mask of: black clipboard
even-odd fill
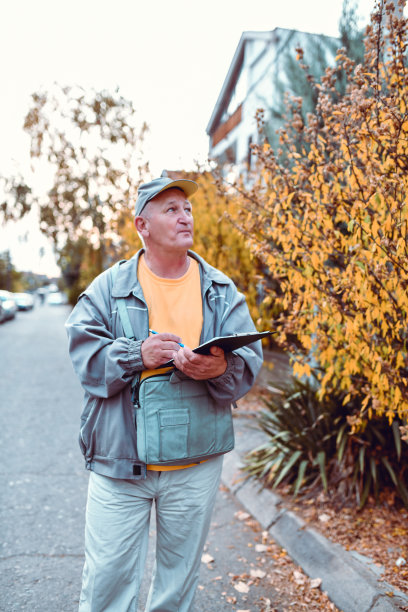
[[[204,354],[210,354],[211,347],[216,346],[222,348],[226,352],[230,352],[276,333],[276,331],[267,331],[263,332],[257,332],[239,333],[231,335],[215,337],[193,349],[193,353]],[[156,369],[170,367],[175,363],[171,360],[161,365]]]

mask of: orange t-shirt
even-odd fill
[[[175,279],[157,277],[148,267],[143,255],[139,259],[138,276],[148,308],[149,316],[149,328],[159,333],[172,333],[181,337],[183,345],[193,348],[199,345],[203,320],[201,287],[199,266],[196,260],[189,258],[190,265],[186,273],[182,277]],[[168,466],[147,465],[147,469],[158,470],[166,470],[183,469],[192,465]],[[141,375],[141,380],[156,373],[164,373],[164,369],[144,370]]]

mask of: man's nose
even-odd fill
[[[188,223],[191,219],[191,214],[187,213],[184,209],[183,211],[180,211],[179,217],[179,221],[183,222],[184,223]]]

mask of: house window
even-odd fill
[[[220,166],[234,164],[236,163],[236,142],[235,142],[231,144],[223,151],[217,156],[216,160]]]

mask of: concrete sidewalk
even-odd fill
[[[260,489],[260,485],[251,480],[246,480],[240,469],[244,455],[264,442],[268,438],[256,425],[256,419],[238,413],[234,420],[236,439],[235,450],[225,456],[222,479],[224,483],[246,509],[290,556],[304,571],[311,579],[320,578],[322,582],[321,589],[327,593],[331,601],[343,612],[384,612],[408,609],[408,596],[385,582],[380,581],[382,571],[370,559],[352,551],[345,551],[340,545],[333,543],[313,529],[308,527],[300,517],[282,507],[280,497],[270,490]],[[278,366],[283,374],[285,369],[284,359],[278,359]]]

